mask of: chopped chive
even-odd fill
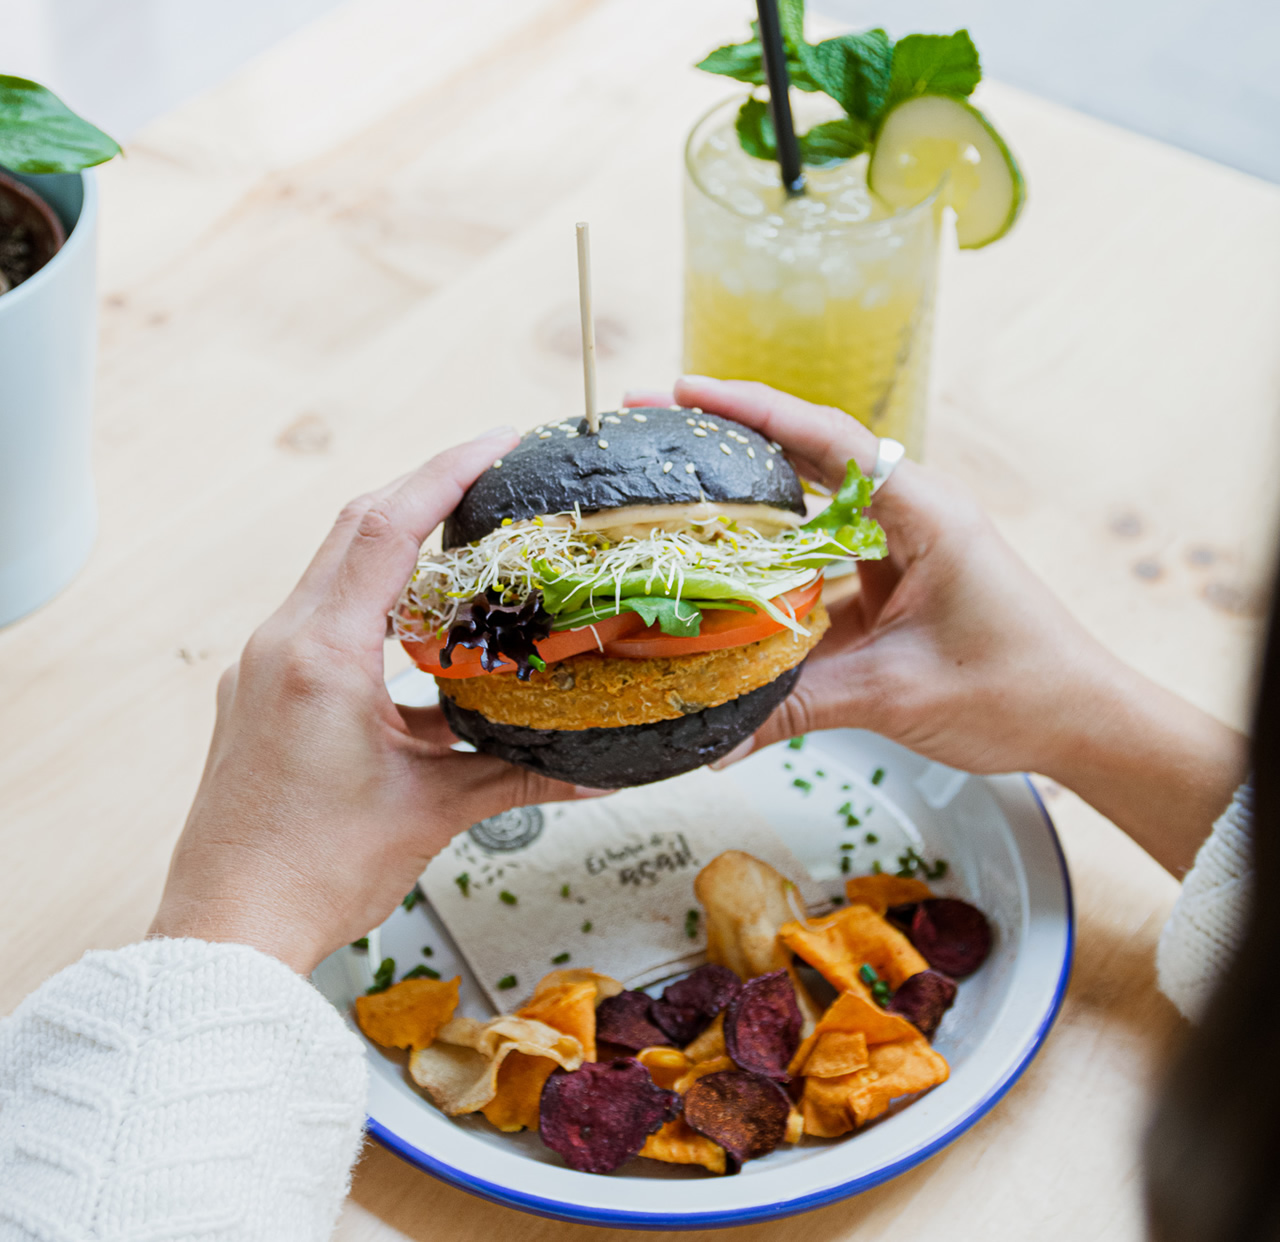
[[[552,957],[551,961],[553,965],[561,965],[569,961],[571,956],[569,952],[562,952]]]
[[[793,764],[789,762],[784,762],[784,770],[789,771],[793,771]]]
[[[411,911],[423,898],[421,891],[415,886],[402,900],[402,907],[407,911]]]
[[[504,889],[499,892],[499,899],[505,904],[513,906],[518,903],[518,899],[515,895]]]
[[[873,986],[880,981],[879,975],[873,967],[867,963],[863,963],[859,969],[859,975],[863,982],[869,986]]]
[[[845,899],[843,895],[834,895],[830,897],[831,904],[838,906],[843,904]]]
[[[696,939],[698,934],[700,918],[700,911],[695,908],[687,911],[685,919],[685,932],[688,939]]]
[[[878,875],[882,874],[882,867],[879,860],[874,860],[872,866],[872,874]]]
[[[840,787],[841,791],[846,792],[851,791],[852,787],[849,783],[843,783]]]
[[[855,828],[860,826],[862,822],[860,818],[851,813],[846,815],[845,820],[845,828]]]
[[[792,785],[807,794],[811,791],[812,785],[810,781],[798,777],[792,780]]]
[[[421,964],[414,967],[403,976],[403,980],[422,978],[437,980],[441,978],[439,972],[424,964]]]
[[[839,808],[837,812],[838,815],[848,816],[852,814],[853,810],[851,801],[845,801]]]
[[[799,735],[791,738],[788,742],[789,749],[796,750],[802,749],[805,743],[805,735]]]
[[[947,873],[949,869],[949,864],[947,860],[941,858],[936,860],[932,868],[926,867],[924,871],[925,878],[930,881],[934,881],[942,879]]]
[[[878,835],[872,832],[867,832],[864,839],[866,844],[877,844],[879,840]]]
[[[887,984],[882,979],[871,986],[872,997],[879,1006],[886,1009],[891,999],[891,992]]]
[[[843,874],[848,874],[851,870],[851,858],[846,854],[840,858],[840,869]]]
[[[357,950],[363,951],[367,951],[369,946],[369,941],[367,936],[358,939],[352,942],[350,947]]]
[[[454,878],[454,883],[459,887],[461,894],[465,897],[469,897],[470,882],[470,877],[467,872],[463,872]]]
[[[545,661],[541,657],[536,654],[530,654],[527,658],[529,665],[538,671],[545,671],[547,666]]]
[[[389,988],[393,980],[395,969],[395,959],[388,957],[383,959],[374,974],[373,985],[366,990],[367,995],[383,992]]]
[[[499,980],[496,985],[499,990],[509,990],[517,986],[517,977],[513,974],[508,974]]]
[[[825,779],[826,775],[825,771],[818,768],[815,772],[815,777]]]
[[[584,933],[589,933],[593,930],[593,925],[592,921],[588,920],[582,923],[581,930]]]
[[[885,769],[881,767],[875,770],[871,777],[871,783],[876,786],[880,785],[886,776]]]
[[[434,951],[432,947],[427,945],[423,945],[421,951],[423,956],[428,957],[434,957]]]
[[[571,890],[569,884],[565,883],[560,887],[560,897],[566,899],[570,897]]]
[[[840,845],[840,851],[851,851],[856,848],[855,843],[849,842],[845,842]]]

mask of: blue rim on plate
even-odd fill
[[[938,1153],[980,1120],[1007,1094],[1039,1051],[1062,1007],[1073,961],[1075,929],[1073,896],[1066,861],[1052,820],[1031,780],[1022,777],[1043,820],[1059,867],[1065,911],[1064,950],[1051,1002],[1029,1041],[997,1082],[959,1118],[943,1131],[887,1165],[816,1192],[768,1205],[671,1214],[646,1213],[578,1205],[521,1192],[467,1173],[429,1155],[370,1116],[366,1131],[380,1144],[406,1161],[447,1183],[485,1200],[546,1218],[575,1223],[649,1231],[731,1227],[777,1220],[838,1202],[893,1179]]]

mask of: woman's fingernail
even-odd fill
[[[474,439],[479,440],[502,438],[508,438],[513,435],[518,434],[517,429],[510,425],[501,425],[482,432]]]
[[[708,765],[712,770],[720,771],[747,757],[754,750],[755,741],[754,737],[748,737],[726,755]]]
[[[608,795],[616,791],[608,789],[601,789],[585,786],[576,785],[574,789],[575,797],[581,799],[594,798]]]
[[[723,381],[710,377],[698,375],[682,375],[678,382],[690,384],[719,386]]]

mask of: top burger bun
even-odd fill
[[[588,434],[585,420],[545,425],[526,434],[519,444],[474,483],[443,527],[443,547],[449,549],[476,541],[504,523],[578,510],[583,514],[639,506],[671,506],[703,502],[764,506],[804,515],[803,487],[791,466],[768,440],[744,426],[697,410],[648,407],[603,415],[598,435]]]

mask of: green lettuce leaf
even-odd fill
[[[618,602],[604,598],[586,608],[557,615],[553,628],[559,631],[581,628],[627,611],[636,612],[649,626],[657,622],[664,633],[679,636],[695,636],[699,633],[703,612],[712,610],[752,611],[748,606],[725,601],[695,600],[682,598],[678,601],[666,596],[632,596]]]
[[[849,459],[845,479],[827,507],[804,524],[802,529],[813,531],[826,531],[835,534],[845,527],[869,520],[861,518],[860,511],[871,503],[872,481],[862,473],[855,460]]]

